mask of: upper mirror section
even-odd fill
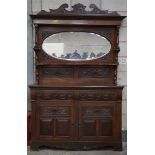
[[[97,34],[84,32],[62,32],[50,36],[43,41],[42,48],[47,54],[55,58],[73,61],[77,61],[90,60],[97,59],[104,56],[104,55],[108,54],[111,48],[111,45],[109,41],[105,38]]]

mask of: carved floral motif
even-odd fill
[[[84,116],[90,116],[88,115],[92,116],[96,115],[97,116],[112,116],[112,109],[110,108],[97,107],[93,108],[95,107],[92,108],[92,107],[82,110],[84,111]]]
[[[106,91],[102,90],[100,91],[80,90],[77,96],[73,90],[72,91],[62,90],[64,91],[56,90],[40,90],[38,91],[34,94],[33,99],[40,100],[74,100],[74,99],[95,101],[96,99],[96,101],[103,100],[121,100],[121,95],[116,91]],[[76,90],[77,92],[79,91],[77,90]]]
[[[51,116],[60,115],[69,115],[70,111],[68,107],[43,107],[45,108],[41,108],[40,113],[40,117],[43,118],[45,117],[50,118]]]
[[[52,100],[58,100],[56,99],[61,100],[70,100],[74,99],[73,92],[65,92],[65,90],[62,94],[62,92],[53,91],[49,92],[45,91],[44,92],[40,92],[36,93],[36,94],[35,98],[39,100],[41,99]]]
[[[45,76],[56,77],[63,78],[61,77],[66,78],[72,78],[73,76],[73,69],[71,68],[44,68],[42,71],[42,75]]]
[[[80,77],[91,78],[106,78],[110,77],[111,74],[109,68],[81,68],[80,71],[79,75],[80,73]]]

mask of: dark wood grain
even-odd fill
[[[122,116],[121,112],[122,108],[122,92],[123,86],[117,86],[117,70],[119,46],[119,28],[122,20],[126,16],[121,16],[116,12],[110,12],[106,10],[101,10],[91,3],[92,11],[86,11],[84,5],[78,4],[72,7],[72,11],[67,11],[68,4],[63,4],[60,8],[47,12],[43,10],[37,14],[30,15],[34,24],[35,32],[35,44],[34,48],[35,54],[35,74],[36,84],[30,85],[32,122],[31,129],[31,150],[37,150],[41,147],[46,147],[66,149],[77,150],[100,149],[107,149],[111,148],[117,150],[122,150],[121,131],[121,122]],[[97,59],[86,61],[68,61],[51,57],[43,51],[42,46],[43,41],[49,36],[61,32],[88,32],[95,33],[108,39],[111,44],[111,51],[106,55]]]

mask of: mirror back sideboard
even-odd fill
[[[74,150],[93,149],[103,149],[112,148],[116,150],[122,150],[121,127],[122,92],[123,86],[117,86],[117,70],[119,46],[119,29],[121,22],[125,17],[120,15],[116,12],[111,12],[98,9],[94,4],[91,4],[92,11],[86,11],[84,5],[78,4],[72,6],[72,11],[66,11],[67,4],[63,4],[60,8],[47,12],[43,10],[37,14],[30,15],[33,22],[35,33],[35,44],[34,48],[35,54],[35,73],[36,83],[30,86],[31,96],[32,124],[31,122],[31,149],[36,150],[43,146],[54,148],[70,149]],[[103,47],[97,42],[97,38],[90,43],[91,38],[90,34],[94,34],[99,37],[105,38],[108,42],[106,46],[110,45],[104,53]],[[81,39],[77,40],[70,34],[73,33],[77,34],[76,36],[82,35]],[[59,50],[53,50],[56,46]],[[55,39],[51,38],[55,35]],[[85,35],[87,39],[83,39]],[[102,52],[98,52],[100,48]],[[71,40],[76,40],[75,43]],[[97,46],[99,47],[97,51]]]

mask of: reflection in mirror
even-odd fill
[[[56,58],[68,60],[79,60],[77,61],[86,60],[91,60],[96,59],[102,57],[107,54],[108,54],[111,48],[111,45],[109,41],[105,38],[99,35],[93,33],[81,32],[63,32],[59,33],[52,35],[45,39],[42,45],[43,50],[49,55]]]

